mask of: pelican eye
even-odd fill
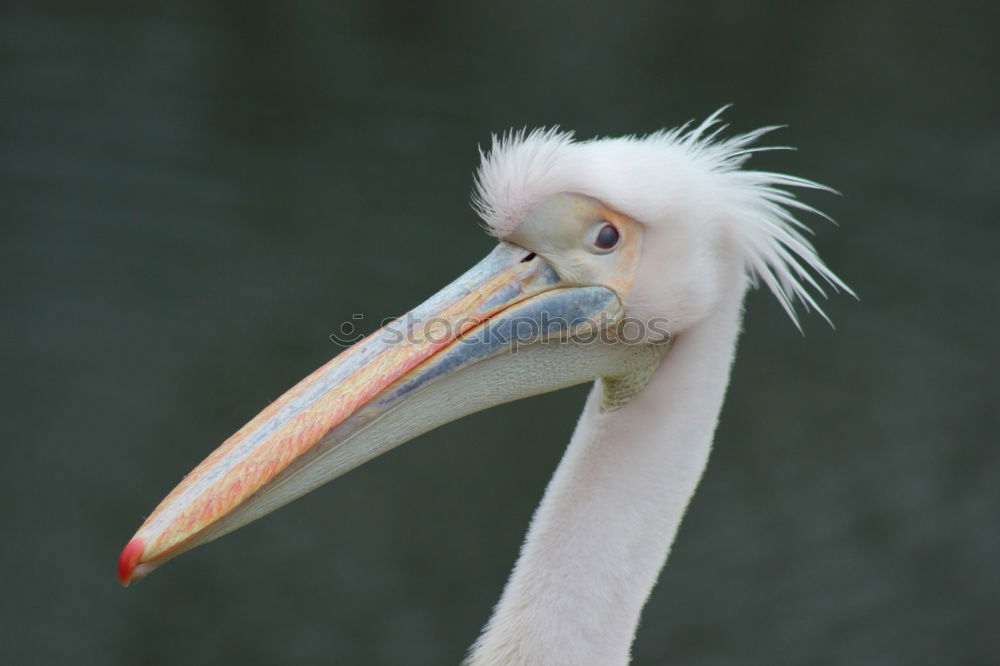
[[[616,247],[620,240],[620,234],[616,227],[609,223],[607,223],[602,226],[597,235],[594,242],[595,247],[601,250],[609,251]]]

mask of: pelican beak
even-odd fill
[[[509,243],[501,243],[484,260],[420,306],[340,354],[277,399],[206,458],[153,511],[121,553],[117,574],[124,585],[139,579],[170,558],[245,525],[396,446],[442,424],[487,407],[601,377],[618,364],[616,345],[601,344],[601,329],[613,327],[624,313],[616,292],[608,287],[567,285],[545,260]]]

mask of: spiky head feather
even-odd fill
[[[764,282],[796,325],[799,321],[794,306],[796,300],[826,316],[813,293],[826,297],[820,282],[852,294],[850,288],[824,263],[804,234],[811,231],[795,216],[802,211],[827,217],[796,198],[789,188],[831,190],[810,180],[784,174],[744,169],[744,163],[755,152],[781,148],[754,146],[759,138],[778,127],[771,126],[725,138],[720,136],[727,127],[720,122],[722,108],[697,126],[688,125],[639,137],[633,136],[575,141],[573,133],[552,129],[521,130],[494,137],[489,153],[483,153],[474,186],[473,205],[491,233],[502,239],[512,233],[532,208],[547,197],[564,192],[586,194],[647,225],[654,226],[669,218],[697,213],[698,218],[718,220],[735,241],[752,280]]]

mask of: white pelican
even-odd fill
[[[820,283],[851,292],[819,258],[794,213],[817,211],[793,198],[788,187],[824,188],[802,178],[741,168],[768,127],[723,140],[717,112],[700,125],[635,137],[574,141],[572,134],[549,129],[496,136],[477,173],[474,205],[499,244],[484,260],[411,312],[350,348],[297,384],[217,448],[162,501],[122,551],[117,572],[123,584],[137,580],[170,558],[236,529],[430,429],[486,407],[588,381],[595,382],[575,432],[535,514],[514,570],[490,619],[468,655],[470,665],[610,665],[627,663],[641,610],[663,565],[683,514],[706,464],[735,353],[745,292],[758,279],[767,286],[797,326],[795,300],[822,313],[813,294],[824,294]]]

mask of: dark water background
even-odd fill
[[[127,592],[114,581],[116,554],[145,515],[193,465],[270,400],[337,351],[327,336],[355,312],[375,319],[401,313],[450,280],[491,248],[467,204],[477,145],[504,128],[558,123],[584,136],[644,132],[703,116],[727,102],[735,130],[786,122],[777,140],[801,150],[755,157],[755,165],[815,178],[844,194],[807,196],[843,226],[815,221],[820,252],[862,297],[831,300],[836,332],[810,316],[800,337],[768,294],[753,294],[713,459],[643,620],[635,648],[635,664],[996,664],[1000,650],[1000,448],[998,444],[998,89],[1000,14],[995,3],[880,2],[520,3],[46,3],[5,1],[0,9],[0,200],[3,346],[0,586],[0,662],[7,664],[445,664],[458,662],[499,595],[529,518],[572,430],[586,389],[580,388],[494,409],[441,428],[220,542],[195,550]]]

